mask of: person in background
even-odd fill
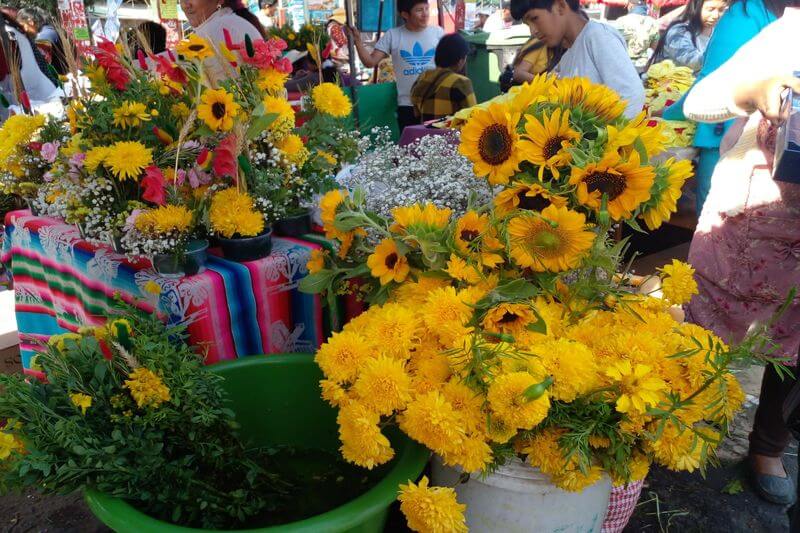
[[[263,28],[268,29],[278,25],[276,20],[277,8],[277,0],[259,0],[260,8],[256,15]]]
[[[161,25],[152,21],[146,21],[137,26],[137,29],[146,41],[153,54],[160,54],[166,50],[167,34],[166,29]]]
[[[441,27],[428,25],[430,16],[428,0],[397,0],[398,10],[405,23],[401,26],[392,28],[383,34],[372,51],[367,50],[363,42],[359,31],[354,27],[348,27],[346,31],[353,40],[360,60],[368,68],[373,68],[385,58],[391,56],[397,86],[398,102],[397,112],[400,134],[405,126],[417,123],[410,95],[412,86],[420,74],[434,67],[434,58],[436,47],[445,32]]]
[[[788,88],[800,93],[800,81],[792,74],[800,70],[800,57],[795,52],[800,46],[800,7],[785,7],[782,16],[741,47],[732,57],[695,85],[685,99],[684,112],[689,119],[711,123],[737,118],[726,134],[722,144],[726,148],[714,171],[709,194],[690,247],[689,261],[696,270],[695,276],[700,291],[687,308],[687,319],[713,331],[726,342],[740,341],[755,322],[767,323],[783,304],[791,289],[800,286],[797,251],[800,240],[800,185],[773,179],[772,170],[776,145],[776,123],[783,122],[782,93]],[[795,487],[784,466],[782,456],[791,436],[783,416],[783,404],[794,384],[790,377],[781,378],[772,365],[766,366],[750,439],[749,456],[750,474],[757,493],[769,502],[786,505],[795,500]],[[777,349],[772,356],[787,358],[789,365],[795,366],[800,345],[800,304],[796,297],[769,331]],[[758,13],[763,4],[748,0],[747,12]]]
[[[628,103],[624,114],[630,119],[642,111],[645,99],[644,87],[634,66],[628,55],[626,44],[619,32],[611,26],[589,19],[580,7],[579,0],[512,0],[511,11],[515,19],[522,20],[532,28],[534,36],[540,39],[547,47],[554,48],[563,45],[566,49],[553,71],[560,77],[585,77],[596,83],[604,84],[617,92]]]
[[[57,31],[49,21],[49,17],[43,10],[34,7],[21,9],[17,14],[16,19],[25,32],[36,44],[38,49],[45,61],[55,69],[56,74],[61,75],[66,73],[67,69],[62,43]],[[49,77],[53,78],[49,72],[45,72]]]
[[[437,46],[435,54],[435,69],[425,71],[419,76],[411,90],[411,98],[417,120],[423,122],[452,115],[461,109],[475,106],[477,102],[470,79],[463,75],[467,56],[469,52],[469,45],[461,35],[454,33],[443,36]]]
[[[338,8],[332,12],[325,26],[326,32],[330,38],[331,46],[331,51],[330,58],[341,68],[345,68],[349,71],[349,54],[347,37],[345,33],[346,15],[344,8]]]
[[[717,24],[707,47],[702,67],[696,78],[695,84],[700,83],[702,79],[710,74],[729,59],[738,49],[781,15],[789,0],[734,0]],[[695,170],[696,192],[696,212],[699,217],[710,188],[711,177],[719,157],[720,142],[732,121],[716,123],[698,123],[693,143],[699,150],[698,162]],[[669,120],[687,120],[682,111],[685,97],[663,111],[663,118]]]
[[[521,84],[533,80],[536,75],[552,70],[558,62],[563,51],[562,47],[554,48],[549,48],[535,36],[535,28],[526,22],[529,27],[532,36],[517,52],[512,62],[501,75],[499,79],[500,89],[506,93],[512,86]]]
[[[678,66],[690,67],[696,74],[702,68],[705,52],[714,29],[728,7],[728,0],[690,0],[681,15],[671,23],[664,35],[659,40],[648,66],[654,63],[669,59]]]
[[[491,14],[491,10],[487,7],[482,7],[477,10],[474,22],[472,29],[474,31],[484,31],[483,29],[488,19]]]
[[[630,0],[627,5],[628,13],[610,23],[623,35],[627,44],[628,53],[638,72],[644,71],[660,36],[658,22],[652,17],[648,16],[644,0]]]
[[[482,28],[483,31],[489,33],[509,28],[514,24],[514,17],[512,17],[510,8],[511,2],[508,0],[504,0],[501,5],[501,8],[497,10],[488,17]]]

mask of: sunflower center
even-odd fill
[[[393,252],[386,256],[385,261],[385,265],[388,269],[392,270],[395,266],[399,259],[397,254]]]
[[[527,191],[523,191],[518,194],[519,205],[518,206],[520,209],[531,210],[539,212],[541,211],[550,205],[550,201],[541,195],[540,194],[532,195],[528,195]]]
[[[589,193],[598,191],[602,194],[607,194],[609,201],[613,201],[625,191],[626,187],[626,183],[623,175],[605,171],[597,171],[587,174],[584,179]]]
[[[217,120],[221,119],[225,116],[226,112],[226,107],[224,103],[220,102],[216,102],[212,104],[211,109],[213,115]]]
[[[541,252],[546,252],[556,250],[560,247],[562,241],[560,235],[554,231],[542,230],[535,235],[533,239],[533,245]]]
[[[477,239],[480,233],[476,230],[471,230],[465,229],[460,232],[460,238],[464,241],[469,243]]]
[[[506,127],[501,124],[493,124],[484,129],[478,143],[478,148],[481,158],[491,165],[498,165],[506,161],[510,157],[512,149],[512,138]]]
[[[511,312],[506,311],[503,316],[498,322],[498,323],[503,324],[507,324],[515,322],[519,317],[515,314]]]
[[[549,139],[544,145],[542,150],[544,159],[547,160],[557,155],[562,148],[562,142],[568,139],[558,136]]]
[[[188,49],[194,52],[198,52],[203,50],[206,47],[202,44],[193,44],[188,46]]]

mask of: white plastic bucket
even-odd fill
[[[455,486],[459,502],[467,505],[466,521],[471,533],[549,533],[581,533],[600,532],[607,511],[612,485],[610,479],[605,475],[595,484],[577,493],[564,491],[556,486],[538,470],[514,458],[483,480],[478,472],[472,474],[469,481]],[[460,471],[444,465],[440,457],[434,456],[432,463],[432,481],[435,486],[454,486],[460,476]]]

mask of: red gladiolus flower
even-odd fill
[[[157,205],[164,205],[166,201],[165,187],[165,179],[160,169],[156,166],[149,166],[145,168],[145,175],[141,182],[143,189],[142,198]]]
[[[218,177],[222,177],[229,176],[236,179],[237,175],[236,144],[236,135],[229,135],[220,142],[214,151],[213,164],[212,163],[214,174]]]
[[[163,77],[165,77],[174,82],[184,84],[188,82],[188,77],[182,69],[174,63],[162,56],[152,56],[151,58],[156,64],[156,71]]]
[[[210,157],[211,153],[207,147],[203,147],[196,159],[196,164],[201,168],[205,170],[207,169],[210,161]]]

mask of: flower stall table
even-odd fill
[[[398,142],[399,146],[406,146],[412,144],[420,138],[430,135],[453,135],[454,130],[447,128],[435,128],[422,124],[408,126],[404,129]]]
[[[5,219],[5,236],[0,260],[7,264],[13,277],[23,365],[28,373],[36,341],[46,340],[51,335],[102,324],[102,316],[113,308],[115,294],[145,312],[159,311],[173,323],[186,323],[190,343],[207,349],[206,362],[211,363],[253,354],[289,352],[314,352],[326,337],[321,298],[297,291],[298,281],[307,274],[306,263],[312,250],[323,245],[298,239],[275,238],[271,255],[263,259],[241,264],[210,255],[205,271],[195,276],[168,279],[155,273],[146,259],[131,262],[105,245],[97,246],[82,240],[76,227],[54,218],[32,216],[29,210],[9,212]]]

